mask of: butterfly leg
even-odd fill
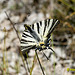
[[[48,47],[48,49],[52,50],[56,56],[57,56],[56,52],[50,47]]]
[[[45,56],[47,60],[50,60],[43,51],[42,52],[44,56]]]
[[[42,51],[44,56],[46,57],[47,60],[51,60],[49,59],[53,53],[51,52],[50,51],[49,56],[46,56],[46,54]],[[48,46],[46,50],[49,49],[53,51],[56,56],[57,56],[57,55],[53,49],[49,47]]]
[[[53,51],[55,54],[55,51],[50,47],[46,48],[49,49]]]

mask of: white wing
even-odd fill
[[[21,51],[24,51],[29,50],[35,46],[37,42],[37,41],[31,34],[28,30],[26,31],[24,31],[22,36],[21,43]]]
[[[37,34],[41,40],[42,41],[44,41],[49,38],[56,25],[60,23],[59,22],[57,19],[48,19],[41,21],[37,23],[34,23],[31,27]]]
[[[21,51],[24,51],[29,50],[33,48],[35,48],[35,47],[38,43],[43,41],[43,42],[47,41],[48,38],[50,38],[50,36],[55,27],[59,22],[58,20],[54,19],[48,19],[41,21],[37,23],[35,23],[32,25],[30,26],[32,27],[30,27],[26,25],[24,26],[28,29],[26,30],[25,30],[22,36],[21,43]]]

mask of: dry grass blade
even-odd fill
[[[36,54],[34,57],[32,66],[30,70],[30,75],[32,75],[32,72],[34,68],[36,60]]]

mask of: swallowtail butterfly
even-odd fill
[[[35,49],[40,51],[48,48],[50,49],[50,41],[51,39],[50,38],[51,34],[56,26],[59,24],[59,20],[55,19],[48,19],[41,21],[33,24],[29,26],[25,24],[25,26],[24,24],[25,29],[22,35],[21,44],[21,50],[23,54],[27,51],[31,49]]]

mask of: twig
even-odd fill
[[[44,71],[39,59],[37,52],[37,50],[35,50],[35,51],[39,64],[42,71],[43,75],[45,75]]]
[[[14,26],[14,24],[11,20],[5,10],[5,13],[8,19],[12,25],[16,33],[19,40],[20,42],[20,39],[18,33],[18,32]]]
[[[8,19],[12,25],[16,33],[19,40],[20,42],[20,36],[19,38],[18,32],[14,26],[14,24],[9,17],[6,11],[5,10],[5,14],[6,14]],[[24,61],[23,55],[21,51],[22,50],[18,50],[20,51],[20,53],[23,63],[24,67],[26,71],[26,75],[28,75],[26,67]]]

